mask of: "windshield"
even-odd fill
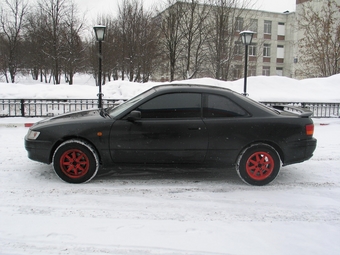
[[[107,112],[111,118],[114,118],[119,115],[132,106],[136,104],[143,99],[154,92],[154,89],[150,89],[140,94],[135,97],[134,97],[120,105],[116,107],[112,107],[107,109]]]

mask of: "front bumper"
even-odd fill
[[[47,141],[32,140],[28,140],[26,136],[25,139],[25,149],[26,149],[28,153],[28,157],[32,160],[37,161],[43,163],[50,164],[52,160],[51,156],[52,144],[51,142]]]

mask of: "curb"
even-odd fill
[[[0,127],[5,127],[9,128],[24,127],[28,128],[32,126],[33,126],[34,123],[0,123]]]

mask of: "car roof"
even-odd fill
[[[192,84],[173,83],[169,84],[164,84],[153,87],[154,90],[161,92],[165,91],[182,89],[186,90],[186,89],[190,90],[203,91],[211,90],[225,92],[238,93],[230,89],[213,85]]]
[[[212,85],[192,84],[174,83],[170,83],[172,84],[166,84],[158,85],[152,88],[155,91],[159,93],[164,93],[173,91],[176,92],[182,91],[183,92],[198,92],[213,93],[224,94],[228,93],[229,94],[233,94],[238,96],[242,96],[241,94],[234,91],[230,89],[222,87],[220,87]]]

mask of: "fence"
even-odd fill
[[[313,113],[312,117],[317,118],[336,118],[340,117],[340,103],[323,103],[303,102],[263,102],[263,104],[270,106],[279,105],[296,106],[309,109],[309,110],[313,112]]]
[[[57,115],[69,112],[97,108],[98,104],[97,99],[0,99],[0,117],[44,117]],[[340,117],[340,103],[326,103],[282,102],[263,102],[264,104],[269,106],[278,105],[287,105],[304,107],[310,109],[313,113],[313,117],[318,118],[327,118]],[[126,100],[112,99],[103,99],[103,107],[117,106]]]
[[[98,99],[0,99],[0,117],[42,117],[53,116],[61,114],[68,112],[76,111],[93,109],[98,107]],[[126,100],[110,99],[103,99],[102,103],[103,107],[117,106]]]

